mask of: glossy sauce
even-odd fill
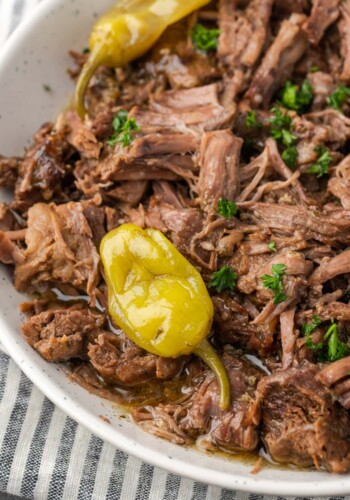
[[[191,394],[191,380],[193,385],[193,377],[198,375],[198,383],[202,382],[199,370],[197,375],[185,368],[181,376],[165,381],[154,380],[132,387],[126,387],[107,385],[102,378],[98,377],[101,383],[113,397],[117,405],[125,410],[126,414],[119,418],[130,418],[130,412],[134,409],[157,405],[161,403],[180,403]],[[263,446],[254,451],[231,450],[230,452],[213,447],[210,443],[207,436],[200,436],[194,444],[190,447],[210,455],[218,456],[225,460],[236,461],[252,467],[252,472],[258,463],[257,471],[267,468],[289,470],[304,470],[292,465],[275,462]],[[80,304],[85,305],[90,301],[89,297],[84,295],[68,295],[55,288],[43,297],[51,306],[64,307]],[[107,318],[108,330],[117,336],[121,333],[114,325],[104,307],[97,300],[96,311],[105,314]],[[268,371],[265,366],[260,366],[261,361],[253,356],[249,356],[250,361],[264,371]],[[75,363],[68,364],[72,371],[76,367]],[[91,392],[98,394],[98,390],[91,388]],[[261,459],[261,464],[257,461]]]

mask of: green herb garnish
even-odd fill
[[[265,288],[271,289],[274,294],[274,303],[278,304],[288,299],[288,298],[283,292],[283,287],[282,278],[284,275],[287,267],[283,264],[272,264],[272,276],[266,275],[261,276],[262,282]]]
[[[317,66],[314,66],[310,67],[309,71],[312,73],[314,73],[320,71],[320,68]]]
[[[287,114],[283,113],[280,108],[275,107],[271,109],[272,116],[269,118],[270,124],[270,128],[272,137],[286,147],[282,154],[282,158],[284,161],[290,168],[294,168],[296,166],[298,158],[298,150],[294,145],[298,138],[291,132],[292,122],[291,117]]]
[[[205,51],[216,50],[218,46],[218,38],[220,34],[220,29],[209,29],[201,24],[197,23],[192,30],[191,35],[192,41],[194,45],[197,49]]]
[[[316,163],[312,165],[308,168],[307,172],[311,174],[315,174],[317,178],[320,178],[325,175],[328,174],[329,168],[332,162],[332,158],[328,151],[324,148],[322,147],[318,147],[314,149],[319,155],[319,157]]]
[[[322,322],[322,321],[318,316],[314,315],[312,318],[312,322],[310,323],[304,324],[302,327],[302,331],[306,338],[306,347],[311,350],[318,350],[323,348],[323,344],[322,342],[318,343],[314,343],[312,339],[311,334]]]
[[[282,137],[277,135],[279,134],[282,129],[290,130],[292,122],[290,116],[284,113],[283,113],[281,109],[277,107],[275,107],[270,110],[273,116],[269,119],[271,126],[271,131],[274,138],[279,139]]]
[[[248,128],[262,128],[263,126],[263,124],[262,123],[257,121],[256,114],[256,112],[252,110],[250,112],[249,110],[246,116],[246,124]]]
[[[349,349],[346,344],[345,344],[339,339],[338,332],[338,327],[336,323],[335,323],[333,319],[331,325],[325,334],[324,338],[328,343],[327,356],[329,361],[333,362],[343,358],[349,353]]]
[[[313,90],[311,85],[308,80],[304,80],[300,89],[298,85],[293,84],[291,81],[287,81],[284,87],[281,92],[281,102],[284,107],[291,110],[297,111],[301,111],[310,106],[312,102],[313,98]]]
[[[271,134],[273,138],[280,142],[284,145],[288,147],[294,144],[297,138],[291,131],[292,121],[290,116],[282,112],[280,108],[272,108],[270,112],[274,115],[269,119],[271,126]]]
[[[90,53],[90,51],[89,47],[85,47],[82,49],[82,53],[85,54],[86,54]]]
[[[229,201],[225,199],[221,198],[218,203],[217,212],[218,214],[227,219],[230,219],[232,216],[237,214],[237,205],[233,202]]]
[[[296,166],[298,159],[298,149],[294,146],[290,146],[284,150],[281,156],[283,160],[287,165],[288,167],[293,168]]]
[[[120,110],[117,115],[113,118],[112,126],[115,132],[111,138],[107,143],[111,146],[114,146],[118,143],[122,143],[124,148],[128,146],[133,142],[133,137],[130,131],[140,131],[141,129],[137,124],[135,118],[128,118],[128,112],[124,110]]]
[[[218,271],[213,274],[208,286],[210,288],[212,287],[216,289],[216,291],[220,293],[226,289],[232,290],[236,287],[237,277],[237,273],[229,266],[224,266]]]
[[[277,242],[273,241],[268,244],[268,249],[272,252],[277,252],[276,243]]]
[[[51,86],[47,84],[43,84],[43,88],[45,92],[49,92],[48,93],[52,91],[52,90]]]
[[[345,86],[345,85],[340,84],[337,88],[335,92],[328,98],[327,99],[327,103],[332,107],[335,109],[340,111],[343,105],[347,99],[350,95],[350,88]]]
[[[319,317],[314,315],[312,318],[312,322],[307,324],[303,325],[302,330],[306,338],[306,345],[309,350],[320,350],[324,348],[324,342],[327,342],[327,353],[320,353],[319,358],[320,361],[329,361],[333,362],[343,358],[350,353],[349,349],[346,344],[339,339],[337,324],[332,320],[330,326],[324,336],[323,342],[316,343],[312,342],[311,333],[323,322]]]

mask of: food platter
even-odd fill
[[[14,290],[10,273],[2,266],[0,271],[1,283],[0,339],[7,351],[24,372],[43,393],[70,416],[109,443],[149,463],[187,477],[222,487],[266,494],[318,496],[350,493],[350,480],[348,476],[337,476],[322,472],[272,467],[266,467],[257,475],[250,474],[254,464],[219,455],[215,456],[189,448],[181,447],[147,434],[127,418],[119,418],[126,414],[114,405],[87,392],[69,380],[64,368],[47,363],[27,345],[20,333],[21,317],[17,307],[25,298]],[[9,155],[19,154],[34,130],[49,118],[53,119],[63,107],[69,104],[73,89],[71,81],[64,77],[64,69],[69,66],[68,50],[72,48],[81,50],[93,22],[112,2],[105,0],[100,2],[81,0],[47,0],[38,9],[32,17],[23,24],[0,52],[0,151]],[[53,91],[45,92],[43,86],[49,86]],[[3,200],[8,194],[3,192]]]

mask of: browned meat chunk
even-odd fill
[[[217,131],[204,134],[202,139],[199,158],[200,170],[198,188],[202,210],[209,210],[216,205],[219,199],[223,198],[233,202],[238,194],[239,184],[239,165],[241,148],[243,143],[241,139],[236,137],[229,131]]]
[[[332,23],[336,21],[339,15],[339,8],[340,0],[313,0],[313,6],[310,18],[308,20],[304,28],[307,34],[309,39],[312,44],[317,45],[320,41],[323,36],[325,31]]]
[[[30,345],[34,347],[45,360],[52,362],[61,362],[76,358],[86,358],[88,342],[98,335],[105,322],[105,318],[101,314],[97,314],[86,308],[76,307],[72,307],[67,309],[52,309],[31,317],[22,327],[23,334]]]
[[[250,100],[253,106],[261,106],[267,108],[274,94],[290,76],[296,62],[301,58],[307,47],[307,42],[302,27],[305,20],[305,16],[298,14],[292,14],[291,18],[283,22],[276,38],[268,50],[260,66],[256,72],[245,97]]]
[[[25,261],[17,265],[15,271],[15,285],[18,291],[44,290],[51,284],[68,284],[87,293],[94,302],[95,288],[99,279],[99,255],[92,241],[92,231],[83,213],[83,206],[72,202],[65,205],[57,206],[38,203],[31,208],[28,213],[28,227],[25,240],[27,245],[25,252]]]
[[[15,190],[15,199],[12,206],[17,210],[24,212],[35,203],[39,201],[49,201],[56,197],[62,198],[62,185],[63,181],[72,168],[63,160],[67,152],[67,142],[59,135],[53,132],[51,125],[46,125],[42,129],[36,136],[34,145],[27,151],[23,160],[18,170],[18,177]]]
[[[333,402],[332,393],[315,378],[319,369],[312,365],[305,366],[274,373],[260,382],[257,391],[261,406],[262,416],[262,437],[273,459],[279,462],[288,462],[300,466],[306,466],[313,465],[319,469],[322,465],[331,472],[344,473],[350,468],[350,421],[348,413],[337,404]]]
[[[162,358],[146,352],[127,340],[123,350],[121,345],[126,342],[124,337],[121,338],[113,334],[109,334],[103,333],[98,336],[93,343],[89,344],[89,350],[88,354],[90,361],[97,372],[106,382],[120,385],[131,386],[137,385],[157,378],[161,380],[172,378],[181,371],[184,363],[183,358],[171,359],[173,358]]]

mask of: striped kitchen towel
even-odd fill
[[[249,495],[237,495],[233,492],[183,479],[155,468],[121,452],[93,435],[61,412],[35,388],[9,357],[0,351],[0,491],[18,495],[27,499],[54,500],[116,500],[120,499],[127,500],[177,500],[225,500],[249,498]],[[257,497],[252,495],[251,500]]]
[[[0,350],[0,499],[1,492],[20,496],[22,498],[44,500],[102,500],[106,499],[115,500],[234,500],[271,500],[260,495],[238,493],[203,484],[179,477],[148,465],[116,449],[95,436],[66,416],[37,390],[8,356]],[[4,41],[24,16],[30,12],[40,0],[0,0],[0,44]],[[334,497],[334,500],[340,500],[346,497]]]

